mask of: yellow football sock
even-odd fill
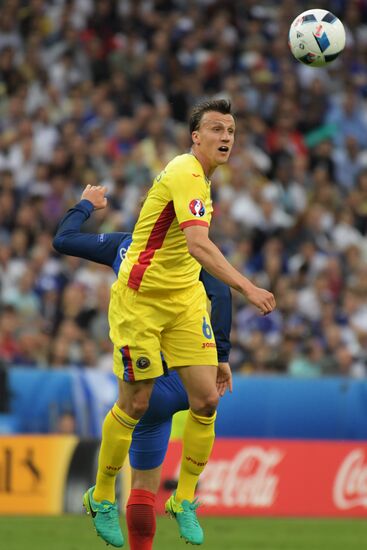
[[[199,416],[190,409],[188,413],[183,436],[183,449],[180,474],[175,498],[176,502],[181,502],[185,500],[193,501],[195,490],[200,475],[208,461],[211,452],[215,437],[214,423],[216,417],[216,413],[210,417]]]
[[[133,431],[138,421],[129,416],[115,404],[105,418],[102,429],[102,440],[99,455],[97,477],[93,498],[98,502],[105,500],[115,503],[115,483],[116,477],[122,467],[129,450]]]

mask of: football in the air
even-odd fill
[[[345,30],[341,21],[329,11],[322,9],[310,9],[300,14],[291,24],[289,34],[289,45],[292,53],[297,60],[311,67],[324,67],[337,58],[344,48],[346,39]]]

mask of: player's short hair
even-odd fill
[[[231,109],[231,101],[224,99],[214,99],[210,100],[202,101],[193,108],[190,117],[189,122],[190,136],[193,131],[198,130],[202,118],[205,113],[211,111],[218,112],[222,114],[232,114]]]

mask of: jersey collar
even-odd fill
[[[206,175],[204,172],[201,164],[191,149],[188,154],[192,155],[200,166],[202,172],[206,183],[209,185],[211,185],[211,181]]]

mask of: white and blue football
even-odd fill
[[[289,46],[294,57],[299,61],[311,67],[324,67],[337,58],[344,48],[346,39],[345,30],[343,24],[335,15],[328,11],[323,9],[311,9],[302,13],[292,22],[289,32]]]

